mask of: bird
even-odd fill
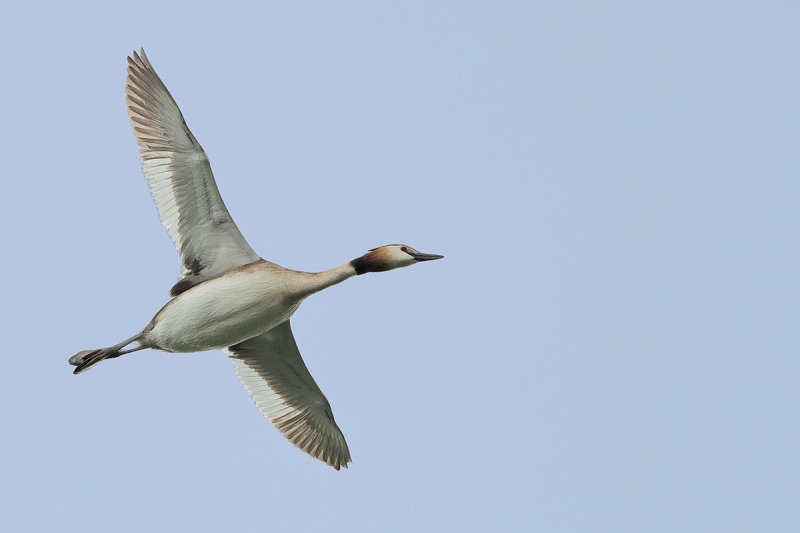
[[[231,359],[236,374],[262,414],[296,447],[337,470],[353,461],[343,434],[336,423],[329,402],[312,377],[301,356],[289,320],[306,297],[358,275],[391,270],[442,258],[439,254],[422,253],[404,243],[379,246],[341,266],[325,271],[312,273],[290,270],[260,257],[246,241],[228,211],[219,192],[206,153],[190,130],[179,108],[142,48],[127,58],[126,107],[139,149],[141,165],[162,224],[178,251],[183,268],[178,282],[170,289],[171,298],[139,333],[111,347],[80,351],[68,360],[77,375],[105,360],[145,349],[153,349],[171,353],[189,353],[220,349]]]

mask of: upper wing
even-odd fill
[[[218,276],[231,269],[260,259],[245,240],[229,214],[217,188],[206,154],[187,126],[179,108],[142,50],[140,55],[135,52],[128,59],[129,66],[126,87],[126,101],[129,115],[140,150],[140,155],[144,171],[161,220],[178,251],[185,269],[182,274],[185,278],[173,288],[173,296],[202,281]]]
[[[313,379],[302,359],[293,336],[289,320],[271,330],[224,350],[233,362],[235,370],[241,382],[255,401],[259,409],[288,440],[311,456],[323,461],[338,470],[342,465],[346,468],[351,459],[344,436],[335,422],[329,403]]]

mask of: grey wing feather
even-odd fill
[[[288,440],[305,452],[337,469],[352,461],[344,436],[336,423],[329,403],[313,379],[302,359],[293,336],[288,320],[270,331],[228,348],[226,352],[232,361],[238,377],[248,392],[254,399],[259,409]]]
[[[232,219],[219,193],[206,154],[187,126],[179,108],[142,50],[140,55],[135,52],[128,60],[129,66],[126,87],[126,102],[131,123],[139,146],[144,148],[139,152],[144,171],[161,220],[180,255],[184,268],[184,279],[173,288],[173,295],[203,281],[220,275],[233,268],[257,261],[259,257],[247,243]]]

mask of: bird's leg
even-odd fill
[[[115,358],[125,354],[144,349],[144,346],[138,346],[127,350],[123,350],[124,347],[138,340],[141,334],[139,334],[111,347],[94,350],[88,350],[82,351],[76,354],[69,359],[69,364],[76,366],[74,374],[80,373],[90,368],[104,359]]]

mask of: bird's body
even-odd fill
[[[291,317],[302,301],[302,297],[286,279],[292,276],[292,272],[264,260],[243,266],[195,286],[177,296],[164,306],[145,329],[140,344],[169,352],[186,353],[225,348],[265,332]]]
[[[143,168],[162,221],[179,252],[184,266],[181,280],[171,289],[172,298],[139,334],[108,348],[81,351],[69,359],[77,375],[104,360],[146,348],[182,354],[220,348],[229,355],[239,378],[260,409],[295,446],[338,469],[351,461],[349,450],[328,403],[303,362],[293,336],[289,319],[307,296],[360,274],[390,270],[443,256],[423,254],[406,245],[385,245],[341,266],[319,273],[295,272],[260,258],[244,240],[221,199],[205,152],[189,130],[178,107],[143,52],[130,56],[126,91],[129,114],[140,150]]]
[[[305,298],[317,291],[356,275],[355,270],[348,265],[324,273],[308,273],[289,270],[268,261],[261,260],[232,270],[222,275],[199,284],[178,295],[163,307],[144,330],[139,344],[144,347],[179,353],[187,353],[226,348],[270,330],[291,317]]]

